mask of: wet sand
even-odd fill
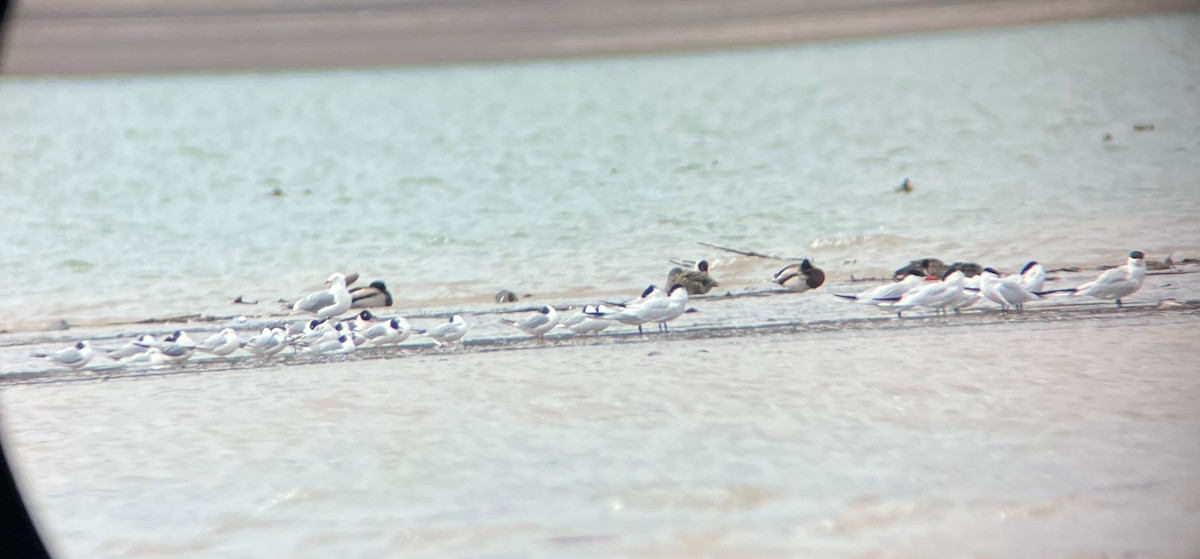
[[[268,70],[452,63],[625,54],[736,47],[867,36],[914,33],[983,26],[1010,25],[1200,9],[1198,0],[1014,0],[994,2],[889,1],[799,2],[778,0],[726,1],[609,2],[528,0],[349,3],[322,0],[300,4],[265,0],[218,7],[198,2],[57,0],[18,3],[7,32],[2,71],[15,75]]]
[[[351,558],[400,554],[647,557],[924,556],[947,554],[996,557],[1190,557],[1200,550],[1193,529],[1200,521],[1200,416],[1196,309],[1165,312],[1143,309],[1037,314],[1027,318],[893,321],[887,327],[765,328],[731,336],[624,337],[583,344],[480,346],[463,351],[415,353],[403,358],[350,360],[244,370],[214,369],[79,382],[6,385],[2,394],[6,436],[43,527],[64,557],[324,556],[333,550]]]

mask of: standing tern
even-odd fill
[[[1022,276],[1009,276],[1001,278],[996,270],[987,267],[983,272],[980,289],[984,296],[1000,304],[1003,312],[1007,312],[1008,307],[1013,307],[1019,312],[1023,312],[1024,303],[1037,299],[1038,295],[1027,290],[1022,284]]]
[[[890,305],[898,300],[906,293],[922,286],[928,282],[937,281],[935,277],[925,275],[920,269],[908,270],[901,280],[866,290],[855,295],[847,295],[834,293],[833,295],[840,298],[866,304],[872,304],[877,306]]]
[[[555,309],[549,306],[543,306],[542,308],[528,316],[520,320],[502,319],[502,321],[515,327],[533,336],[541,343],[545,343],[544,335],[560,323],[560,318]]]
[[[1043,266],[1036,261],[1031,261],[1022,268],[1020,282],[1025,289],[1031,292],[1037,292],[1043,290],[1046,280],[1046,274]]]
[[[1147,271],[1144,252],[1134,250],[1130,253],[1125,265],[1110,269],[1102,273],[1097,279],[1074,288],[1073,295],[1078,296],[1082,295],[1105,299],[1114,299],[1118,308],[1122,308],[1122,299],[1138,291],[1141,287]]]
[[[958,299],[964,289],[963,284],[966,275],[951,266],[947,271],[942,281],[928,284],[907,293],[889,307],[897,311],[899,317],[903,311],[918,306],[934,309],[936,315],[943,313],[946,306]]]
[[[464,320],[461,315],[456,314],[448,321],[426,331],[420,332],[433,339],[438,345],[451,344],[457,341],[462,340],[469,329],[469,325]]]

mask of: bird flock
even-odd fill
[[[97,353],[127,366],[180,365],[198,352],[225,359],[240,350],[260,358],[271,358],[290,348],[294,353],[345,354],[363,347],[380,347],[401,344],[414,333],[426,336],[439,346],[454,344],[464,339],[470,327],[460,314],[429,329],[415,329],[402,317],[379,317],[365,309],[342,321],[337,318],[355,308],[391,306],[393,298],[382,281],[371,282],[370,286],[348,289],[358,276],[334,273],[326,280],[326,288],[307,294],[287,307],[292,314],[308,315],[313,318],[264,328],[244,341],[233,328],[225,328],[197,343],[181,330],[159,339],[147,333],[115,349],[100,352],[84,339],[53,354],[35,354],[59,366],[76,369],[86,366]],[[1073,288],[1044,291],[1046,272],[1039,262],[1029,262],[1020,273],[1006,276],[994,269],[963,261],[947,265],[933,258],[914,261],[897,271],[893,282],[853,294],[832,294],[839,298],[901,314],[916,308],[931,309],[938,315],[961,311],[987,299],[1005,311],[1023,312],[1025,304],[1058,292],[1113,300],[1121,308],[1123,299],[1139,290],[1146,274],[1145,254],[1134,250],[1123,265],[1105,271],[1096,279]],[[629,301],[588,304],[565,318],[552,306],[545,306],[520,319],[500,319],[544,344],[546,334],[560,327],[577,335],[598,334],[616,323],[636,327],[641,335],[645,324],[655,324],[659,332],[669,332],[668,324],[686,312],[689,295],[703,294],[720,285],[710,274],[708,261],[701,260],[689,271],[677,266],[668,273],[666,290],[651,284],[637,297]],[[803,292],[822,286],[826,273],[806,259],[775,272],[770,282],[790,291]]]

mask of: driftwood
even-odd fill
[[[790,257],[785,257],[757,252],[758,251],[736,249],[702,241],[698,241],[698,244],[712,248],[745,256],[755,257],[778,260],[783,260],[787,261],[792,260],[798,261],[804,258]]]

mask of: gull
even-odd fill
[[[408,338],[412,330],[411,327],[406,320],[400,317],[394,317],[389,320],[372,324],[361,332],[364,337],[373,345],[380,345],[399,344]]]
[[[86,365],[92,356],[92,349],[90,341],[80,341],[71,346],[60,350],[52,354],[35,353],[34,357],[42,357],[57,365],[64,366],[73,369],[77,369]]]
[[[600,315],[612,311],[603,305],[586,305],[582,310],[563,320],[560,324],[560,326],[568,329],[575,334],[580,335],[590,333],[595,333],[597,334],[610,326],[613,321],[608,319],[596,317],[592,315]]]
[[[668,285],[677,284],[683,285],[689,294],[707,294],[712,288],[721,285],[709,274],[709,263],[705,260],[700,260],[696,265],[695,270],[685,271],[681,268],[677,267],[669,271],[667,279]]]
[[[543,306],[542,308],[528,316],[520,320],[502,319],[502,321],[515,327],[533,336],[541,343],[545,344],[544,334],[550,331],[560,322],[560,318],[555,309],[549,306]]]
[[[339,315],[350,309],[352,301],[352,297],[346,287],[346,277],[340,273],[333,273],[326,282],[331,286],[327,289],[314,292],[296,301],[291,308],[293,313],[305,313],[315,315],[319,318],[327,318]]]
[[[771,281],[789,290],[801,292],[820,287],[825,282],[825,274],[823,270],[812,265],[809,259],[804,259],[800,263],[787,266],[775,273]]]
[[[1073,295],[1077,296],[1084,295],[1104,299],[1114,299],[1118,308],[1122,308],[1122,299],[1138,291],[1142,284],[1147,271],[1144,252],[1134,250],[1130,253],[1125,265],[1110,269],[1104,272],[1095,280],[1081,285],[1073,289]]]
[[[349,290],[352,302],[350,308],[390,307],[393,303],[392,296],[388,290],[386,285],[382,280],[377,280],[370,283],[369,286],[359,287]]]
[[[1035,261],[1031,261],[1022,268],[1020,282],[1025,289],[1031,292],[1037,292],[1043,290],[1046,279],[1046,274],[1042,265]]]
[[[127,357],[145,352],[148,346],[153,345],[155,341],[155,336],[148,334],[140,336],[137,340],[128,343],[121,347],[108,352],[108,357],[119,361]]]
[[[461,315],[455,314],[450,320],[426,331],[417,331],[423,333],[434,340],[439,346],[445,344],[450,344],[463,338],[469,329],[469,325],[465,322]]]
[[[287,346],[284,342],[285,337],[284,330],[277,328],[264,328],[261,333],[247,340],[243,346],[249,352],[260,357],[267,357],[272,356],[282,351]]]
[[[231,328],[225,328],[219,332],[209,337],[195,347],[196,349],[216,356],[225,357],[237,350],[241,345],[241,341],[237,333]]]

